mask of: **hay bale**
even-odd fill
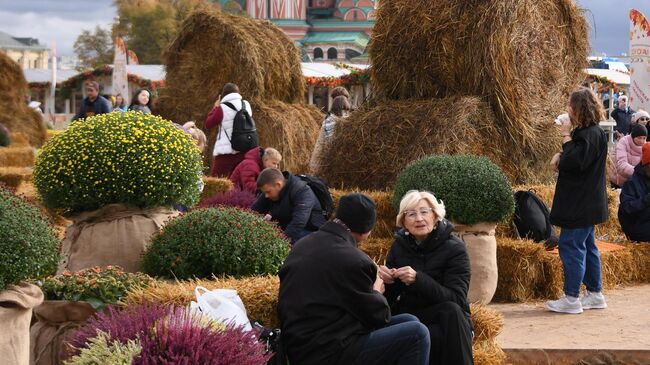
[[[22,182],[26,182],[30,180],[32,175],[32,169],[23,167],[0,167],[0,182],[3,182],[9,186],[13,188],[17,188]]]
[[[166,51],[164,58],[166,70],[166,86],[161,90],[157,105],[161,115],[176,122],[195,120],[200,129],[225,83],[232,82],[238,85],[244,98],[250,101],[258,130],[261,145],[274,147],[283,153],[283,167],[294,172],[306,172],[311,152],[315,143],[323,116],[315,107],[301,104],[304,98],[304,81],[300,64],[299,53],[293,41],[271,22],[223,13],[215,10],[195,12],[184,21],[178,34]],[[217,130],[206,131],[208,138],[205,160],[207,166],[210,162]],[[206,59],[218,61],[206,63]]]
[[[202,179],[204,184],[204,188],[201,194],[201,201],[209,198],[219,193],[225,192],[233,190],[234,186],[232,182],[228,179],[224,178],[219,178],[207,176],[203,176]]]
[[[470,306],[471,317],[474,325],[474,331],[475,333],[474,342],[480,342],[495,339],[503,328],[504,322],[504,318],[501,313],[485,305],[473,303]]]
[[[330,189],[333,201],[333,206],[335,210],[341,197],[351,193],[362,193],[371,197],[376,202],[377,221],[372,233],[372,238],[390,239],[392,241],[396,229],[395,224],[397,213],[392,204],[393,193],[388,191],[348,190]]]
[[[513,142],[506,131],[498,123],[490,107],[478,97],[454,97],[441,99],[397,101],[391,100],[378,101],[364,104],[349,117],[337,123],[331,144],[324,150],[317,175],[324,176],[334,186],[356,187],[364,189],[385,190],[393,185],[398,174],[411,162],[431,154],[470,154],[487,156],[501,168],[511,181],[542,179],[546,173],[549,180],[553,173],[548,167],[549,158],[559,147],[559,132],[552,126],[535,136],[536,145],[526,149],[512,148]]]
[[[12,143],[10,144],[14,147],[21,147],[30,146],[29,140],[27,136],[24,133],[20,132],[15,132],[17,133],[12,133],[11,138]]]
[[[520,240],[505,238],[497,238],[497,264],[499,272],[497,287],[493,300],[496,302],[521,302],[536,299],[537,295],[537,288],[544,279],[544,269],[543,264],[545,251],[542,245],[536,243],[531,240]]]
[[[472,347],[473,357],[475,365],[497,365],[505,363],[506,355],[500,347],[495,338],[490,340],[486,341],[475,342]]]
[[[256,125],[260,139],[260,145],[266,147],[275,147],[282,155],[282,169],[297,173],[309,173],[308,165],[324,116],[316,106],[301,104],[291,104],[280,101],[270,100],[263,101],[254,99],[251,104]],[[212,131],[209,145],[213,145],[216,138],[216,131]]]
[[[583,69],[589,52],[588,25],[581,11],[572,0],[464,1],[448,1],[425,2],[417,0],[397,0],[381,2],[369,50],[373,66],[371,70],[373,89],[377,96],[392,99],[444,98],[454,95],[476,95],[487,101],[496,117],[495,122],[501,132],[510,143],[508,147],[515,158],[540,156],[538,149],[548,141],[539,139],[550,127],[550,122],[563,108],[569,93],[584,79]],[[523,174],[513,181],[529,181],[530,176]],[[455,119],[449,118],[447,131],[454,129]],[[462,105],[450,104],[448,109],[464,107]],[[544,161],[551,156],[542,153]]]
[[[0,52],[0,111],[0,123],[6,126],[11,131],[12,135],[18,132],[23,133],[28,139],[32,146],[39,147],[44,143],[46,134],[46,129],[41,115],[27,105],[25,98],[28,92],[28,86],[21,68],[17,63],[12,60],[5,54]],[[0,166],[6,166],[0,161]]]
[[[393,239],[377,238],[372,237],[364,241],[359,244],[359,249],[365,253],[378,265],[385,265],[387,255],[391,248],[394,241]]]
[[[196,280],[170,283],[160,281],[146,288],[133,288],[123,300],[123,305],[136,305],[148,303],[189,305],[192,300],[196,300],[194,290],[198,286],[202,286],[210,290],[219,288],[236,289],[243,302],[249,318],[253,320],[260,320],[266,327],[276,327],[280,325],[277,316],[277,301],[279,289],[279,278],[275,276],[263,276],[259,277],[248,277],[239,279],[231,278],[225,278],[210,280]]]
[[[34,165],[35,155],[33,147],[4,147],[0,149],[0,166],[7,167],[31,167]]]

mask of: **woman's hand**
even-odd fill
[[[383,281],[379,275],[379,272],[376,279],[376,280],[373,285],[373,289],[383,294],[385,290],[384,282]]]
[[[556,153],[552,158],[550,162],[551,167],[552,167],[555,172],[559,172],[559,164],[561,153]]]
[[[384,283],[389,284],[393,284],[394,282],[394,278],[393,276],[396,269],[389,269],[387,266],[383,265],[379,267],[378,273],[378,277],[382,279]]]
[[[571,133],[572,125],[569,117],[567,114],[565,118],[564,115],[563,115],[561,119],[560,119],[562,123],[560,127],[561,132],[563,136],[566,135],[570,135]]]
[[[395,270],[393,277],[398,279],[402,281],[405,285],[410,285],[414,283],[416,279],[416,271],[409,266],[406,266]]]

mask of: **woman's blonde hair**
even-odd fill
[[[446,210],[442,200],[438,201],[432,193],[426,191],[410,190],[405,194],[400,202],[399,211],[396,220],[396,226],[403,228],[404,226],[404,220],[406,211],[410,210],[414,210],[421,200],[425,200],[432,209],[436,216],[435,221],[438,222],[445,218]]]

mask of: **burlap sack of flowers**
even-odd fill
[[[29,362],[29,328],[32,315],[32,309],[38,305],[43,301],[43,294],[37,286],[30,284],[20,284],[18,285],[10,285],[4,290],[0,292],[0,363],[4,364],[21,365],[27,365]]]
[[[74,122],[68,129],[52,138],[40,151],[34,167],[34,183],[46,207],[72,219],[74,224],[68,228],[63,245],[63,258],[58,273],[96,266],[119,265],[131,273],[139,269],[140,259],[149,240],[175,212],[168,208],[175,204],[191,208],[198,202],[201,171],[201,159],[199,151],[190,135],[162,117],[134,112],[102,114]]]
[[[73,273],[67,272],[38,281],[46,300],[34,309],[35,322],[30,329],[30,359],[32,365],[59,365],[72,350],[68,344],[70,337],[74,330],[86,324],[87,320],[98,311],[103,311],[107,305],[112,305],[120,302],[129,290],[145,288],[154,281],[151,277],[141,273],[125,273],[121,268],[110,266],[104,270],[97,267]]]
[[[87,319],[96,312],[88,302],[64,301],[45,301],[34,309],[34,316],[37,322],[30,328],[30,365],[56,365],[61,364],[65,354],[65,342],[73,330],[85,324]]]
[[[62,245],[62,258],[58,272],[60,274],[67,270],[72,272],[96,266],[105,267],[109,265],[121,266],[127,272],[139,272],[143,255],[152,236],[159,231],[168,220],[176,216],[178,212],[164,207],[145,209],[132,208],[121,204],[112,204],[95,211],[82,213],[72,218],[74,224],[68,227]]]

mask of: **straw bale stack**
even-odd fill
[[[301,104],[304,97],[304,81],[300,64],[299,53],[293,41],[269,21],[257,20],[212,10],[195,12],[184,21],[178,34],[166,51],[164,58],[166,69],[166,87],[161,90],[157,105],[160,112],[165,118],[178,122],[195,120],[200,129],[225,83],[231,82],[238,85],[244,98],[250,102],[262,146],[276,147],[283,155],[283,167],[293,172],[305,172],[320,126],[323,116],[315,107]],[[208,139],[205,162],[209,165],[217,132],[215,128],[206,132]]]
[[[22,70],[20,66],[3,53],[0,53],[0,111],[0,123],[6,126],[12,134],[19,132],[28,138],[29,142],[32,146],[39,147],[44,143],[46,135],[46,129],[41,115],[28,106],[26,102],[25,97],[28,91],[28,85],[26,81]],[[0,160],[0,166],[6,166]]]
[[[249,318],[253,320],[259,320],[267,327],[279,327],[277,316],[277,300],[279,289],[279,278],[275,276],[262,276],[258,277],[247,277],[238,279],[232,278],[223,278],[211,280],[197,280],[178,282],[157,282],[149,287],[133,289],[123,300],[124,305],[133,305],[149,303],[184,305],[189,305],[191,301],[196,300],[194,290],[198,286],[203,286],[209,290],[221,288],[237,290],[245,306]]]
[[[0,148],[0,166],[7,167],[32,167],[34,163],[35,157],[34,149],[28,146],[22,147],[4,147]]]
[[[207,176],[203,176],[202,179],[204,184],[204,188],[201,194],[201,201],[205,199],[209,198],[219,193],[226,192],[232,190],[234,186],[232,182],[228,179],[224,178],[219,178]]]
[[[317,174],[326,177],[330,185],[382,190],[390,189],[394,183],[398,174],[411,162],[431,154],[465,154],[484,155],[500,166],[511,181],[539,179],[550,179],[552,172],[547,166],[551,156],[559,147],[559,132],[554,128],[546,128],[539,131],[531,145],[523,149],[512,148],[514,143],[506,130],[500,126],[489,105],[477,97],[453,96],[447,98],[423,100],[383,100],[364,104],[349,117],[337,123],[331,143],[324,151]]]
[[[492,339],[484,341],[474,343],[472,349],[474,361],[474,365],[496,365],[503,364],[506,359],[506,355],[500,347],[496,339]]]
[[[32,174],[32,169],[24,167],[0,167],[0,182],[3,182],[12,188],[16,188],[23,182],[30,181]]]
[[[568,93],[584,79],[583,69],[588,55],[588,24],[582,12],[572,0],[465,1],[447,0],[430,3],[417,0],[398,0],[381,3],[369,51],[373,64],[372,73],[373,89],[379,96],[392,99],[443,98],[453,95],[477,95],[487,101],[495,114],[497,125],[511,141],[510,148],[516,156],[523,156],[524,151],[535,150],[539,143],[538,138],[557,114],[563,109]]]
[[[372,237],[364,241],[359,244],[359,249],[365,253],[378,265],[384,265],[386,261],[387,256],[392,246],[394,240],[391,238],[376,238]]]

